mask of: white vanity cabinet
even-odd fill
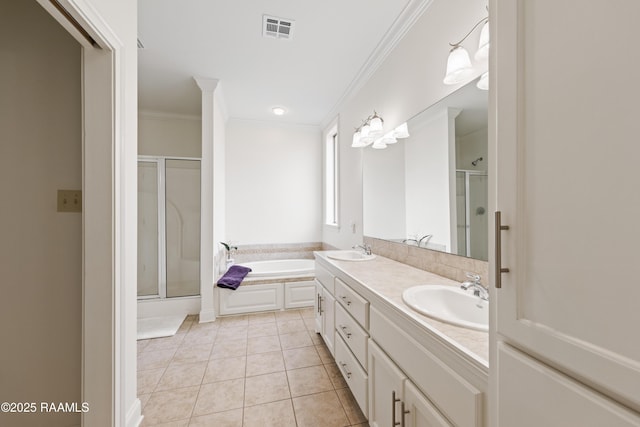
[[[500,78],[492,80],[491,102],[497,107],[490,128],[489,155],[495,159],[490,175],[495,175],[494,208],[502,213],[493,226],[496,247],[490,266],[491,282],[502,286],[492,291],[492,306],[497,308],[497,339],[494,347],[497,394],[492,397],[497,426],[569,425],[561,420],[575,420],[570,425],[640,425],[640,414],[629,414],[622,405],[640,413],[640,341],[638,337],[640,289],[636,272],[640,237],[640,203],[637,174],[639,154],[637,108],[640,80],[631,79],[618,86],[616,71],[640,68],[640,56],[627,54],[619,41],[637,39],[640,1],[622,0],[580,9],[580,19],[576,19],[575,0],[490,1],[493,64]],[[569,405],[549,405],[544,411],[539,402],[573,402]],[[557,46],[560,40],[570,47],[571,54]],[[620,405],[602,405],[608,398]]]
[[[315,318],[316,332],[320,334],[331,354],[334,355],[335,329],[335,299],[333,295],[334,291],[334,276],[327,270],[316,263],[315,272],[316,270],[316,287],[315,310],[316,314]]]
[[[373,340],[370,340],[369,349],[369,382],[370,386],[369,401],[369,426],[374,427],[382,427],[399,425],[403,427],[449,427],[453,426],[440,413],[435,407]]]

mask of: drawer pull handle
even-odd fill
[[[340,362],[340,366],[342,367],[343,371],[348,379],[350,379],[352,375],[352,374],[347,368],[347,364],[343,362]]]
[[[401,404],[401,413],[402,411],[401,420],[401,427],[405,427],[405,421],[406,415],[410,413],[410,411],[406,409],[405,408],[405,404],[404,400]]]
[[[340,325],[340,327],[344,334],[346,335],[347,339],[351,339],[350,338],[352,334],[349,332],[348,331],[346,326],[342,325]]]
[[[392,392],[392,418],[393,426],[401,425],[400,424],[400,422],[396,422],[396,403],[401,401],[399,400],[401,399],[396,398],[396,393],[394,389]]]
[[[349,306],[351,305],[351,301],[346,298],[348,297],[344,296],[341,296],[341,298],[344,302],[345,300],[346,305]]]

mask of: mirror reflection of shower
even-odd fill
[[[488,260],[488,218],[486,211],[488,200],[488,180],[486,171],[462,170],[456,170],[456,191],[457,237],[457,254],[483,260]]]
[[[475,168],[478,164],[478,162],[483,161],[483,157],[478,157],[477,159],[471,162],[471,163]]]

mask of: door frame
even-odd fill
[[[81,400],[89,404],[89,410],[81,415],[82,426],[138,426],[141,420],[141,408],[136,389],[136,309],[135,286],[125,287],[125,283],[136,283],[136,180],[136,159],[137,147],[135,135],[136,122],[130,97],[135,90],[137,82],[127,78],[133,65],[125,60],[129,43],[125,44],[113,31],[101,14],[86,0],[35,0],[82,45],[82,189],[83,193],[82,234],[82,335]]]

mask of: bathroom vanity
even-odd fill
[[[402,297],[403,291],[417,285],[442,285],[460,287],[458,282],[379,256],[362,262],[330,259],[331,251],[316,252],[316,330],[322,337],[364,414],[368,417],[370,426],[446,426],[479,427],[487,425],[488,367],[489,333],[464,328],[444,323],[418,313],[404,303]]]

